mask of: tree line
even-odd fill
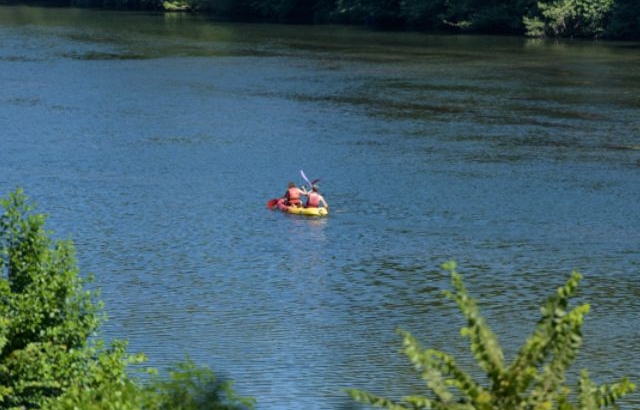
[[[292,24],[336,24],[365,25],[375,29],[385,29],[451,33],[493,34],[561,38],[599,38],[633,40],[640,39],[640,2],[636,0],[16,0],[20,2],[33,2],[43,5],[139,10],[177,10],[210,14],[222,20]]]

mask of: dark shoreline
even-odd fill
[[[433,10],[409,11],[398,9],[400,3],[387,2],[393,6],[389,9],[376,6],[376,0],[365,0],[360,2],[344,1],[339,4],[359,4],[347,10],[339,9],[337,0],[308,0],[286,7],[273,0],[256,1],[248,5],[241,1],[230,0],[221,5],[214,0],[176,0],[172,1],[160,0],[45,0],[21,1],[1,0],[0,6],[24,6],[64,8],[77,8],[118,11],[173,13],[187,13],[199,15],[221,22],[320,25],[360,26],[375,31],[404,32],[418,32],[432,34],[443,34],[496,35],[535,38],[554,38],[594,40],[640,41],[640,2],[637,6],[630,0],[617,0],[610,10],[594,22],[574,22],[572,31],[558,32],[559,23],[548,19],[538,10],[518,9],[512,4],[510,8],[499,13],[490,10],[490,2],[458,14],[453,20],[446,15],[454,12],[442,6],[436,9],[435,2],[423,0]]]

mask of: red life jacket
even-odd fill
[[[320,204],[321,195],[316,192],[310,192],[308,196],[307,205],[307,207],[317,208]]]
[[[288,189],[288,200],[290,204],[299,204],[301,203],[300,196],[300,191],[297,187],[293,187]]]

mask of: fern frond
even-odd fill
[[[559,315],[554,321],[553,331],[549,341],[549,363],[544,367],[544,371],[537,383],[532,392],[532,397],[547,397],[557,391],[565,382],[565,378],[566,372],[574,362],[582,343],[582,335],[581,330],[584,315],[589,311],[590,307],[587,303],[576,307],[567,314]]]
[[[445,375],[446,371],[441,361],[434,355],[435,351],[430,349],[424,350],[417,340],[410,333],[400,330],[397,331],[403,336],[403,352],[421,375],[427,385],[441,402],[450,402],[454,397],[448,388]]]
[[[438,400],[443,403],[450,403],[455,400],[474,403],[489,402],[486,398],[490,396],[481,385],[475,382],[471,376],[459,368],[454,358],[446,353],[432,349],[423,349],[419,343],[410,333],[400,330],[397,331],[403,335],[403,352],[408,358],[425,381]],[[449,386],[456,387],[460,393],[461,397],[458,400],[449,389]]]
[[[358,389],[344,389],[345,392],[353,399],[361,403],[369,405],[376,407],[383,408],[390,410],[415,410],[415,407],[406,407],[391,400],[386,398],[377,396],[363,391]]]
[[[604,384],[598,387],[590,380],[588,372],[582,369],[579,381],[578,390],[578,405],[581,410],[597,410],[609,407],[617,408],[615,404],[617,400],[634,391],[636,386],[626,378],[622,378],[619,382],[611,384]]]
[[[609,385],[605,384],[600,386],[597,391],[597,402],[600,407],[614,407],[617,400],[634,391],[636,387],[635,384],[631,383],[627,378],[623,378],[619,382]]]
[[[599,408],[597,401],[597,388],[595,384],[590,380],[588,372],[586,370],[582,370],[580,376],[578,384],[578,403],[580,408],[586,410],[594,410]]]
[[[588,312],[589,306],[585,304],[573,309],[568,315],[566,311],[570,299],[575,293],[582,276],[575,270],[564,286],[557,288],[555,294],[548,298],[541,308],[542,317],[538,322],[534,333],[529,337],[506,373],[506,380],[502,382],[508,387],[510,395],[515,393],[520,394],[526,391],[534,381],[538,380],[537,391],[541,396],[545,397],[544,393],[554,389],[557,384],[553,379],[558,375],[564,376],[564,372],[574,360],[582,341],[581,328],[583,321],[583,315]],[[541,369],[545,363],[549,363],[547,370],[540,374]]]
[[[485,372],[491,385],[485,388],[460,369],[451,355],[432,349],[424,349],[410,333],[398,330],[403,337],[403,351],[420,374],[429,389],[428,396],[415,395],[404,397],[399,403],[356,390],[347,390],[352,398],[364,403],[393,410],[415,410],[420,409],[443,410],[600,410],[610,407],[617,408],[616,401],[635,390],[636,386],[625,378],[616,383],[597,386],[589,380],[586,370],[582,372],[577,391],[577,404],[573,405],[576,395],[565,383],[566,372],[573,363],[582,344],[582,328],[584,317],[590,310],[589,304],[582,304],[570,309],[569,304],[571,298],[576,292],[581,276],[579,272],[574,271],[568,281],[555,292],[541,307],[541,317],[533,333],[519,351],[515,361],[505,371],[502,352],[496,338],[480,314],[474,299],[469,296],[453,261],[442,265],[450,273],[454,292],[445,292],[448,297],[455,301],[467,320],[467,326],[462,329],[462,334],[469,337],[472,352],[478,364]]]
[[[444,403],[437,401],[432,400],[427,398],[423,396],[407,396],[402,400],[413,406],[412,409],[420,409],[443,410],[478,410],[472,404],[463,402]]]
[[[412,409],[419,409],[442,410],[450,410],[449,404],[444,403],[434,400],[428,398],[424,396],[407,396],[403,397],[403,401],[410,405]]]
[[[491,330],[480,313],[475,299],[470,297],[467,290],[463,284],[461,275],[456,272],[454,263],[450,262],[442,266],[450,272],[452,285],[456,291],[452,292],[446,291],[445,293],[450,299],[454,300],[467,320],[467,326],[461,330],[462,335],[469,337],[471,351],[478,364],[485,372],[494,383],[498,383],[504,370],[503,355],[502,349],[495,335]]]

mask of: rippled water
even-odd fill
[[[420,382],[399,353],[398,326],[412,332],[426,344],[467,358],[464,340],[459,337],[460,315],[440,294],[450,283],[438,265],[449,259],[457,260],[466,282],[510,355],[531,331],[540,303],[577,268],[585,274],[579,299],[593,305],[585,325],[586,343],[576,368],[587,367],[598,382],[640,374],[639,317],[640,173],[640,75],[637,43],[545,42],[511,38],[438,36],[370,32],[358,29],[221,24],[186,15],[154,15],[2,6],[0,10],[1,135],[0,166],[2,196],[21,185],[46,213],[57,236],[74,239],[82,272],[94,272],[110,317],[102,332],[105,338],[127,338],[132,351],[145,351],[154,367],[163,367],[187,356],[234,380],[239,393],[257,398],[259,409],[350,409],[341,387],[361,387],[386,395],[409,394]],[[299,169],[318,179],[332,209],[327,219],[304,219],[265,210],[266,201],[283,193],[289,179],[301,183]]]

